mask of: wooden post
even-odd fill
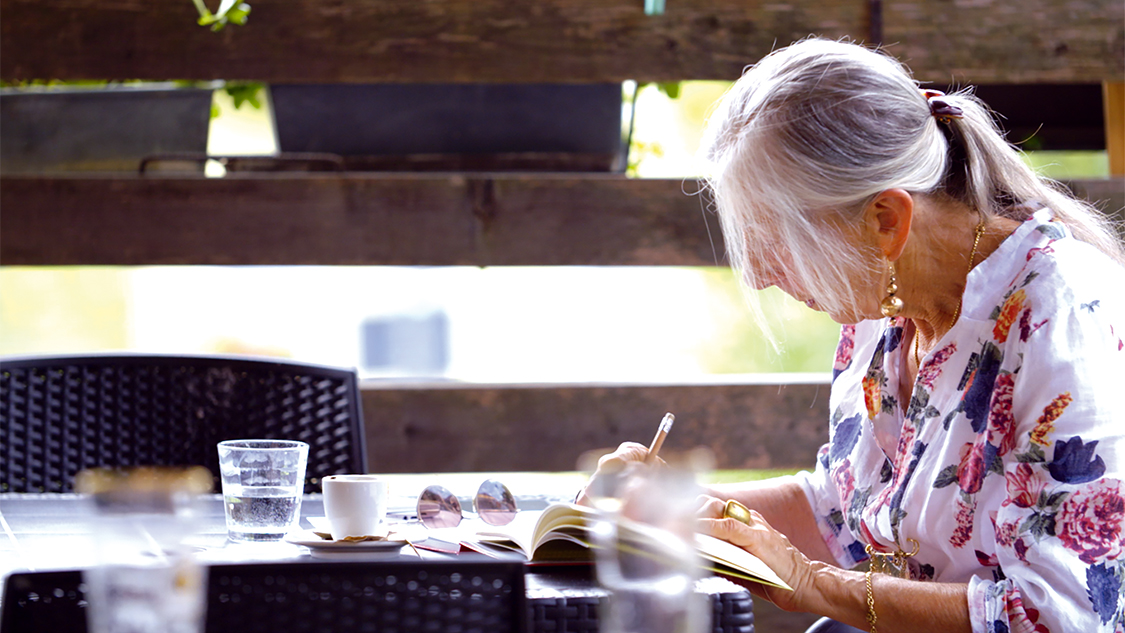
[[[1125,175],[1125,82],[1103,82],[1103,89],[1105,112],[1106,147],[1109,160],[1109,171],[1111,176],[1120,176]]]

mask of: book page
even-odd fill
[[[475,538],[484,546],[505,550],[522,552],[530,561],[591,559],[592,554],[586,550],[593,547],[590,531],[597,518],[596,510],[572,504],[555,504],[540,512],[520,512],[508,526],[490,526],[488,530],[478,532]],[[780,577],[756,556],[737,546],[708,535],[696,534],[695,539],[704,567],[718,573],[787,589],[791,589]],[[619,524],[623,540],[629,540],[642,549],[653,550],[646,543],[649,539],[644,536],[646,528],[622,520]]]

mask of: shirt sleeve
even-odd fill
[[[824,541],[839,567],[846,569],[851,569],[868,558],[864,550],[864,545],[855,538],[847,527],[841,507],[842,503],[837,487],[829,476],[827,466],[829,450],[829,445],[825,444],[818,452],[816,469],[812,472],[803,471],[796,474],[795,479],[802,489],[810,506],[818,528]]]
[[[1095,297],[1061,296],[1057,299],[1071,306],[1040,311],[1033,305],[1014,317],[1008,335],[1019,340],[1005,352],[1022,354],[1022,363],[1012,372],[1001,371],[991,400],[988,424],[989,440],[1001,446],[992,468],[1004,473],[1007,491],[998,507],[986,508],[995,540],[993,579],[974,577],[968,587],[969,608],[974,632],[1017,631],[1121,631],[1125,629],[1123,581],[1125,577],[1125,505],[1123,485],[1125,454],[1121,420],[1125,420],[1125,345],[1121,339],[1123,323],[1112,322],[1125,312],[1120,302],[1110,307]]]

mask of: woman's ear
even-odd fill
[[[864,226],[873,243],[888,260],[895,261],[902,255],[910,230],[915,202],[911,194],[901,189],[888,189],[876,195],[868,204],[864,211]]]

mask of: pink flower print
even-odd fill
[[[855,481],[849,459],[845,458],[832,472],[833,478],[841,499],[841,506],[846,509],[850,507],[852,498],[855,490]]]
[[[954,342],[945,346],[932,354],[928,362],[924,362],[923,367],[919,371],[917,380],[921,384],[928,390],[932,391],[934,383],[941,373],[943,365],[957,350],[956,343]]]
[[[1013,543],[1013,549],[1016,556],[1021,562],[1027,563],[1027,553],[1029,548],[1025,540],[1021,537]]]
[[[855,325],[844,325],[841,329],[841,336],[836,351],[833,369],[837,372],[847,369],[851,364],[854,346],[855,329]]]
[[[1054,253],[1053,247],[1051,245],[1056,240],[1049,240],[1047,244],[1043,247],[1032,248],[1027,253],[1025,261],[1030,261],[1035,256],[1041,254],[1047,254]]]
[[[1011,547],[1019,536],[1018,529],[1018,522],[1007,522],[996,525],[994,520],[994,527],[996,535],[996,541],[998,546],[1005,547]]]
[[[1006,608],[1010,633],[1051,633],[1045,625],[1038,623],[1040,613],[1037,609],[1026,607],[1022,604],[1022,597],[1017,589],[1013,587],[1007,590],[1005,597]]]
[[[950,542],[954,547],[961,548],[968,542],[971,536],[973,528],[973,521],[975,510],[975,500],[971,505],[962,500],[958,500],[958,511],[956,516],[957,526],[950,538]]]
[[[1014,379],[1012,373],[1001,373],[996,380],[992,396],[988,425],[988,442],[996,447],[1000,457],[1006,454],[1015,446],[1015,436],[1016,426],[1012,410],[1012,397],[1014,386]]]
[[[1079,558],[1088,565],[1109,559],[1119,559],[1125,546],[1123,542],[1123,524],[1125,520],[1125,501],[1122,497],[1122,484],[1120,480],[1106,478],[1097,480],[1071,493],[1063,503],[1056,517],[1056,533],[1067,548],[1079,553]]]
[[[985,461],[985,442],[979,439],[973,443],[966,443],[963,447],[961,453],[961,460],[956,471],[958,482],[962,491],[968,494],[974,494],[980,490],[987,468]]]
[[[1007,340],[1010,328],[1014,322],[1016,317],[1022,309],[1024,301],[1026,297],[1026,293],[1022,288],[1011,295],[1010,295],[1000,309],[1000,313],[996,321],[993,331],[993,338],[998,343],[1003,343]]]
[[[1029,309],[1024,311],[1021,315],[1019,323],[1020,333],[1020,342],[1026,342],[1031,335],[1048,322],[1047,318],[1035,324],[1031,323],[1031,310]]]
[[[999,565],[998,558],[995,554],[987,554],[977,549],[975,552],[978,564],[984,567],[995,567]]]
[[[905,472],[909,460],[912,456],[912,452],[915,436],[917,432],[916,424],[911,420],[906,420],[901,428],[898,446],[894,461],[896,475],[890,488],[897,488],[900,482],[897,473]]]
[[[1030,508],[1036,506],[1042,492],[1046,486],[1046,481],[1036,475],[1031,465],[1027,463],[1020,463],[1014,472],[1006,472],[1008,498],[1002,502],[1002,506],[1007,506],[1013,504],[1021,508]]]
[[[873,534],[868,527],[866,520],[861,520],[859,523],[861,529],[862,539],[866,544],[870,544],[876,552],[885,554],[894,552],[893,548],[884,547],[884,546],[877,542]]]
[[[865,400],[865,404],[869,419],[873,419],[881,410],[881,387],[879,378],[869,374],[862,379],[862,386]]]
[[[1069,392],[1065,392],[1055,397],[1045,408],[1035,427],[1030,433],[1030,437],[1031,441],[1042,446],[1048,446],[1048,435],[1053,431],[1054,423],[1073,399]]]

